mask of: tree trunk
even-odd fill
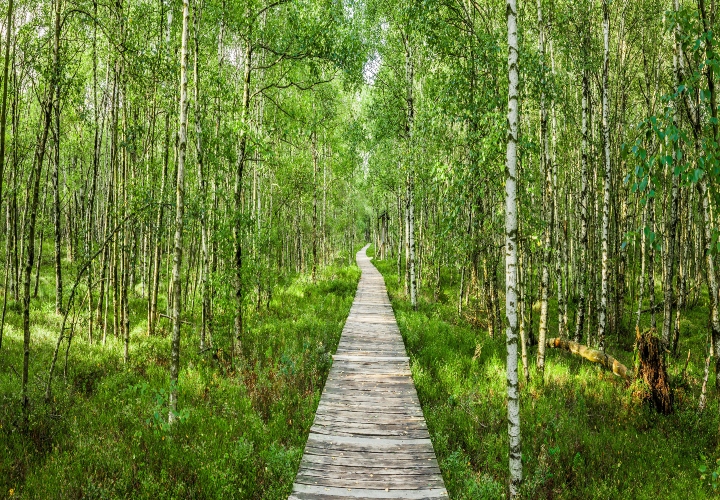
[[[181,307],[181,273],[183,250],[184,187],[185,162],[187,143],[187,47],[189,13],[189,0],[183,0],[183,21],[180,60],[180,84],[178,145],[176,195],[176,214],[174,244],[174,252],[172,276],[173,284],[172,334],[171,349],[169,412],[168,420],[171,425],[177,417],[178,382],[180,363]]]
[[[509,495],[511,499],[518,497],[522,476],[520,420],[520,409],[518,385],[517,354],[518,329],[517,308],[517,214],[516,191],[518,124],[518,53],[517,30],[517,9],[515,0],[507,0],[508,54],[509,78],[508,109],[508,123],[505,192],[505,236],[506,306],[506,323],[508,413],[509,459],[510,478],[509,483]]]
[[[413,92],[414,80],[414,67],[409,36],[404,36],[403,41],[405,49],[406,105],[407,105],[406,130],[408,171],[407,178],[407,190],[408,250],[409,286],[411,305],[413,309],[417,309],[417,289],[416,260],[414,184],[414,146],[413,142],[414,122],[414,96]]]
[[[547,113],[544,87],[546,83],[543,75],[540,102],[540,145],[541,149],[540,160],[545,184],[543,194],[543,208],[545,223],[543,240],[543,259],[541,283],[541,299],[537,362],[537,369],[542,379],[544,374],[545,354],[545,341],[548,329],[548,302],[550,291],[550,268],[552,256],[552,232],[554,224],[552,207],[553,193],[552,173],[553,169],[549,152],[549,143],[547,129]],[[542,1],[537,0],[537,8],[539,35],[539,50],[543,74],[544,74],[545,42],[545,27],[542,14]]]
[[[312,268],[312,282],[315,283],[317,278],[317,269],[318,257],[317,253],[318,241],[318,226],[317,204],[318,204],[317,189],[318,160],[317,139],[317,132],[313,130],[311,139],[312,145],[313,173],[313,201],[312,224],[312,257],[313,261]]]
[[[37,141],[32,179],[32,191],[28,206],[29,214],[26,235],[26,259],[23,288],[23,365],[21,386],[23,418],[25,428],[28,424],[29,410],[29,402],[27,386],[29,377],[30,339],[30,289],[35,249],[35,235],[37,216],[37,210],[39,202],[40,182],[48,137],[51,126],[55,92],[55,88],[58,83],[59,70],[60,25],[62,0],[57,0],[55,4],[54,40],[52,58],[52,69],[46,97],[43,107],[43,126]]]
[[[60,139],[61,135],[60,124],[59,93],[59,88],[56,89],[55,124],[55,146],[54,167],[52,176],[53,200],[54,250],[55,280],[55,308],[56,314],[61,315],[63,311],[63,300],[62,298],[63,290],[61,252],[62,239],[61,226],[59,175],[60,163]]]
[[[201,214],[200,218],[201,230],[201,254],[200,275],[202,300],[201,317],[201,327],[199,345],[201,351],[205,349],[207,333],[211,328],[212,315],[208,277],[210,264],[208,216],[209,210],[207,199],[207,181],[204,162],[203,135],[202,123],[203,117],[203,109],[200,94],[199,58],[200,54],[199,34],[202,11],[202,5],[201,1],[196,0],[194,4],[194,65],[193,69],[194,81],[196,153],[198,165],[198,172],[199,194],[201,198]]]
[[[666,227],[664,260],[663,265],[665,269],[663,289],[664,296],[663,326],[661,339],[663,351],[674,347],[671,343],[672,311],[674,297],[673,280],[674,276],[675,242],[678,215],[679,191],[679,175],[675,175],[675,172],[671,170],[672,181],[670,207]],[[674,33],[675,37],[674,66],[676,90],[678,92],[681,84],[680,61],[682,57],[680,41],[680,25],[676,23]],[[673,169],[680,160],[681,156],[679,146],[676,142],[673,146]],[[674,9],[676,16],[679,9],[679,0],[674,0]],[[677,124],[678,120],[677,107],[674,111],[673,122]]]
[[[609,250],[609,232],[610,188],[611,174],[610,151],[609,108],[609,88],[608,84],[609,70],[609,11],[608,0],[603,0],[604,59],[602,81],[602,120],[604,151],[604,168],[602,231],[601,276],[601,287],[600,305],[598,309],[598,321],[597,344],[600,351],[604,351],[605,347],[606,319],[608,296],[608,286],[609,264],[608,256]]]
[[[9,0],[6,19],[6,30],[3,72],[2,104],[0,110],[0,214],[2,213],[3,187],[5,160],[6,132],[7,114],[7,102],[8,74],[10,58],[10,44],[13,24],[14,4],[14,0]],[[2,343],[2,327],[0,327],[0,347]],[[4,293],[7,294],[7,285],[4,289]],[[6,267],[6,275],[9,271],[9,267]]]
[[[634,376],[630,370],[614,358],[603,351],[596,350],[584,345],[559,338],[546,339],[548,347],[556,348],[564,350],[588,360],[601,365],[605,368],[611,371],[616,375],[626,380],[631,381]]]
[[[243,174],[246,160],[247,144],[247,132],[249,117],[251,72],[252,57],[253,53],[249,33],[245,52],[244,65],[242,109],[242,129],[240,138],[238,163],[236,172],[234,200],[235,220],[234,234],[235,244],[235,270],[236,306],[234,328],[234,342],[233,351],[238,357],[241,353],[241,345],[243,329],[243,303],[244,299],[243,266],[243,237],[244,233],[242,229],[243,221],[242,213],[243,207]]]
[[[153,336],[155,332],[156,323],[158,318],[158,300],[162,262],[162,241],[164,212],[165,196],[169,165],[170,137],[170,116],[166,113],[165,128],[165,138],[163,168],[160,193],[157,205],[157,217],[155,223],[155,246],[153,260],[153,274],[150,293],[150,302],[148,310],[148,335]]]
[[[714,261],[714,256],[711,250],[712,234],[713,227],[710,216],[709,197],[706,178],[704,177],[698,182],[697,187],[702,205],[702,210],[704,226],[703,231],[701,231],[701,238],[705,261],[705,277],[707,285],[710,304],[710,323],[712,338],[713,354],[716,360],[715,372],[716,384],[716,391],[720,391],[720,305],[718,302],[718,285]]]

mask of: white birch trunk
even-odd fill
[[[673,287],[675,250],[675,237],[678,215],[679,181],[679,175],[675,175],[674,168],[679,160],[679,145],[673,145],[673,169],[670,173],[672,177],[671,198],[666,229],[664,260],[663,264],[664,270],[664,282],[663,286],[664,298],[662,341],[664,349],[669,350],[671,341],[670,334],[672,323],[672,308],[674,300],[674,291]],[[680,63],[681,55],[679,27],[676,23],[675,32],[675,39],[674,66],[676,81],[676,91],[680,85]],[[677,106],[674,110],[673,122],[677,124],[678,118]],[[676,13],[679,9],[678,0],[674,1],[674,9]]]
[[[413,89],[414,71],[409,39],[405,39],[406,77],[407,93],[406,97],[407,103],[407,118],[406,129],[408,153],[408,177],[407,181],[408,185],[407,200],[408,213],[407,217],[408,241],[409,275],[409,289],[412,308],[417,309],[417,290],[415,237],[414,202],[414,183],[413,146],[414,104]]]
[[[209,245],[207,181],[204,163],[203,136],[202,125],[203,111],[200,94],[199,55],[200,50],[199,39],[200,20],[202,13],[202,3],[196,0],[194,7],[194,45],[195,49],[193,70],[194,76],[195,124],[196,153],[198,166],[198,184],[201,200],[201,214],[200,218],[201,228],[201,254],[200,275],[202,300],[201,319],[201,326],[199,343],[200,351],[204,350],[211,316],[210,290],[208,280],[210,262]]]
[[[541,299],[537,362],[537,369],[540,374],[544,374],[545,344],[548,327],[548,303],[550,291],[550,268],[552,256],[553,221],[553,186],[552,169],[547,128],[548,121],[544,90],[545,80],[544,75],[541,84],[540,109],[540,142],[542,150],[540,156],[542,170],[544,177],[543,209],[545,220],[545,226],[543,240],[543,258],[541,278]],[[542,14],[542,1],[537,0],[537,9],[539,32],[539,50],[541,61],[542,69],[544,73],[545,41],[545,29]]]
[[[509,467],[510,472],[509,485],[509,498],[518,497],[522,476],[520,418],[518,383],[518,347],[517,286],[517,230],[518,226],[517,215],[516,189],[518,125],[518,52],[517,29],[517,11],[516,0],[507,0],[508,52],[509,85],[508,102],[508,127],[506,169],[505,196],[506,311],[507,379],[508,401]]]
[[[716,368],[715,372],[716,380],[716,390],[720,390],[720,305],[718,301],[718,286],[717,277],[715,269],[714,257],[711,251],[712,233],[713,224],[711,220],[709,196],[706,177],[704,175],[697,184],[698,191],[701,199],[699,200],[702,205],[702,211],[704,226],[701,232],[701,239],[705,263],[705,275],[710,303],[710,318],[712,355],[716,357]]]
[[[600,304],[598,314],[598,323],[597,344],[600,351],[604,351],[605,345],[605,336],[608,295],[608,284],[609,264],[608,257],[609,247],[608,242],[610,198],[610,178],[611,174],[610,151],[609,110],[609,87],[608,83],[609,71],[609,11],[608,0],[603,0],[604,57],[602,83],[602,121],[604,149],[604,159],[605,167],[604,172],[603,201],[601,267],[601,289]]]
[[[581,187],[579,199],[580,207],[580,224],[579,249],[580,253],[578,270],[579,274],[579,295],[577,307],[576,327],[574,337],[575,342],[580,343],[584,328],[587,281],[587,272],[585,266],[587,256],[588,238],[588,203],[587,199],[588,183],[588,163],[589,141],[588,119],[589,93],[590,93],[588,71],[584,68],[582,79],[582,141],[581,164]]]

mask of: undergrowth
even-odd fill
[[[28,430],[20,430],[20,372],[22,365],[22,336],[19,306],[11,302],[0,362],[0,498],[207,498],[286,499],[289,495],[329,367],[361,273],[357,267],[326,267],[314,285],[307,277],[298,276],[275,288],[270,304],[249,312],[242,345],[243,355],[233,368],[226,353],[230,328],[219,314],[215,334],[215,349],[199,352],[196,328],[190,325],[183,326],[179,391],[179,422],[171,427],[166,423],[170,357],[169,324],[162,319],[158,336],[147,337],[145,300],[136,295],[131,301],[132,339],[129,365],[122,364],[122,341],[109,335],[106,347],[76,338],[70,352],[66,381],[62,374],[62,358],[51,404],[42,403],[42,386],[60,322],[53,305],[52,267],[43,268],[40,297],[33,302],[30,390],[31,409]]]
[[[669,371],[675,386],[675,413],[664,417],[643,401],[637,384],[629,386],[612,374],[567,353],[548,349],[544,385],[535,371],[535,349],[530,349],[530,384],[521,383],[521,417],[524,478],[522,498],[596,499],[619,498],[648,499],[682,498],[687,500],[714,497],[712,470],[717,467],[718,406],[710,387],[709,407],[701,415],[697,409],[706,349],[706,308],[700,307],[686,312],[682,322],[681,356],[671,359]],[[493,339],[483,330],[458,315],[456,299],[434,301],[433,292],[421,293],[417,312],[413,310],[398,283],[396,261],[373,261],[384,276],[411,361],[411,369],[446,486],[452,499],[503,499],[508,472],[508,454],[504,331]],[[612,338],[607,351],[632,368],[633,354]],[[689,348],[691,354],[686,378],[680,377]],[[457,297],[457,290],[444,289],[439,297]]]

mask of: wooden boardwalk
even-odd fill
[[[328,499],[429,499],[448,498],[410,372],[408,358],[381,275],[370,262],[364,247],[356,256],[362,275],[319,405],[290,498],[295,500]]]

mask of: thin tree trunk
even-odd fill
[[[10,58],[10,44],[13,25],[14,1],[9,0],[6,21],[5,32],[6,30],[3,72],[2,104],[0,110],[0,215],[2,212],[3,187],[5,160],[6,134],[7,112],[7,102],[8,74]],[[0,348],[2,343],[2,326],[0,326]],[[7,286],[5,286],[4,293],[7,294]],[[10,271],[6,266],[6,274]]]
[[[414,67],[411,50],[410,41],[406,36],[403,40],[405,47],[406,104],[407,105],[406,128],[408,172],[407,178],[408,236],[409,280],[409,286],[411,305],[413,309],[417,309],[416,247],[415,237],[414,168],[413,151],[414,113],[415,115],[413,90],[414,82]]]
[[[208,277],[210,262],[209,263],[208,224],[207,183],[204,160],[202,121],[203,117],[203,109],[200,94],[199,58],[200,54],[199,34],[202,11],[202,5],[201,0],[196,0],[194,6],[194,69],[195,128],[198,169],[198,178],[201,201],[201,215],[200,219],[201,229],[201,255],[200,274],[202,301],[201,320],[201,327],[199,345],[201,351],[205,349],[206,339],[212,315]]]
[[[53,215],[54,237],[54,253],[55,275],[55,308],[56,314],[61,315],[63,311],[63,304],[62,300],[63,288],[62,273],[61,252],[62,240],[61,225],[59,176],[60,162],[60,139],[61,135],[60,126],[59,93],[59,87],[56,91],[55,122],[55,150],[54,167],[52,176],[53,198]]]
[[[181,304],[181,279],[183,231],[184,203],[184,187],[185,160],[187,145],[187,47],[189,13],[189,0],[183,0],[183,21],[180,60],[180,87],[179,120],[176,195],[176,214],[174,244],[174,252],[172,276],[173,284],[172,334],[171,349],[169,412],[168,418],[170,425],[177,420],[178,381],[180,364]]]
[[[673,280],[674,276],[675,240],[678,215],[679,181],[679,175],[675,175],[675,172],[671,170],[672,181],[671,196],[668,219],[666,224],[665,245],[666,250],[663,255],[664,259],[663,265],[665,270],[663,287],[664,297],[664,302],[662,340],[663,348],[667,350],[672,347],[671,342],[672,312],[674,297]],[[675,39],[674,66],[676,91],[678,91],[681,84],[680,65],[681,53],[679,25],[677,22],[674,31]],[[681,153],[678,144],[673,144],[673,168],[680,161]],[[679,0],[674,0],[674,9],[677,15],[679,8]],[[673,122],[677,124],[678,120],[677,107],[674,111]]]
[[[28,425],[29,409],[28,385],[29,375],[30,341],[30,294],[31,276],[34,262],[35,244],[35,235],[37,216],[37,210],[39,202],[40,182],[49,132],[51,126],[55,92],[58,79],[61,15],[62,0],[57,0],[55,6],[54,39],[52,61],[52,69],[45,102],[43,106],[43,126],[38,138],[32,176],[32,191],[28,207],[29,213],[29,218],[26,235],[26,259],[23,289],[23,365],[21,387],[24,426]]]
[[[704,229],[701,233],[701,238],[705,261],[705,275],[710,303],[710,324],[712,335],[713,354],[716,359],[715,375],[716,379],[716,391],[720,391],[720,305],[718,302],[718,285],[714,261],[714,256],[711,250],[712,234],[712,230],[713,226],[710,218],[709,197],[706,179],[703,177],[697,184],[698,189],[702,206]]]
[[[547,129],[547,112],[545,100],[545,80],[543,76],[540,100],[540,138],[541,152],[540,157],[545,186],[543,194],[543,209],[545,220],[545,224],[543,240],[543,261],[541,283],[541,300],[537,360],[536,366],[542,381],[544,372],[545,356],[545,343],[548,327],[548,302],[550,290],[550,267],[552,256],[552,232],[554,224],[552,206],[553,194],[552,173],[553,169],[549,152],[549,143]],[[545,27],[542,14],[542,1],[537,0],[537,10],[539,33],[539,51],[544,73],[545,43]]]
[[[235,219],[234,235],[235,243],[235,285],[236,291],[235,296],[236,306],[234,325],[234,337],[233,354],[239,357],[241,353],[241,344],[243,332],[243,310],[244,294],[243,271],[243,237],[244,233],[242,229],[243,191],[243,175],[245,166],[247,150],[247,122],[249,118],[251,74],[252,57],[253,53],[250,34],[248,34],[244,63],[242,117],[243,128],[240,139],[239,152],[235,181],[234,203]]]
[[[158,314],[158,300],[162,262],[162,241],[164,212],[165,194],[169,167],[170,135],[170,129],[169,114],[166,114],[165,129],[165,138],[163,168],[157,215],[155,226],[155,245],[153,261],[153,275],[150,293],[150,302],[148,312],[148,335],[154,335]]]
[[[88,197],[87,227],[85,238],[85,258],[88,259],[92,250],[93,244],[93,237],[95,220],[94,216],[97,181],[100,159],[101,128],[99,114],[97,66],[97,24],[93,24],[93,93],[94,115],[94,141],[92,174],[90,191]],[[94,314],[93,295],[93,274],[92,263],[90,263],[87,275],[88,301],[88,342],[93,343]],[[93,1],[94,15],[97,19],[97,0]]]
[[[643,231],[641,235],[641,261],[638,289],[638,307],[636,317],[636,331],[640,331],[640,324],[643,306],[644,295],[646,275],[646,271],[647,239],[644,230],[647,224],[647,211],[648,209],[647,202],[643,208],[642,225]]]
[[[526,384],[530,381],[529,365],[527,348],[528,344],[525,323],[525,315],[527,304],[525,293],[527,289],[526,284],[527,276],[527,272],[524,267],[525,255],[522,245],[520,245],[518,254],[518,283],[519,291],[518,295],[519,303],[519,312],[520,316],[519,323],[519,336],[521,344],[521,355],[523,366],[523,377]],[[519,227],[521,218],[518,216],[518,225]],[[518,228],[518,233],[520,232]]]
[[[601,271],[601,289],[600,304],[598,312],[598,321],[597,344],[600,351],[604,351],[605,347],[606,316],[607,312],[609,263],[608,257],[609,249],[610,182],[611,178],[609,117],[609,88],[608,84],[609,70],[609,11],[608,0],[603,0],[604,59],[602,81],[602,120],[604,151],[604,161],[605,165],[604,174],[603,199]]]
[[[402,275],[402,262],[401,264],[402,256],[402,248],[404,239],[403,236],[403,220],[401,198],[401,190],[398,186],[397,197],[398,225],[398,238],[397,261],[397,271],[398,287],[401,283]]]
[[[655,244],[652,240],[646,250],[647,252],[647,281],[650,316],[650,324],[651,328],[656,328],[656,322],[655,309],[656,305],[655,280]],[[651,234],[655,234],[655,224],[654,197],[647,195],[647,227]],[[651,180],[648,184],[648,192],[651,192],[655,189]]]
[[[315,284],[317,277],[317,269],[318,257],[317,253],[318,241],[318,231],[317,227],[318,223],[317,208],[318,199],[317,198],[317,185],[318,163],[317,138],[317,132],[313,130],[311,139],[312,145],[313,171],[313,202],[312,225],[312,257],[313,261],[312,268],[312,280]]]

